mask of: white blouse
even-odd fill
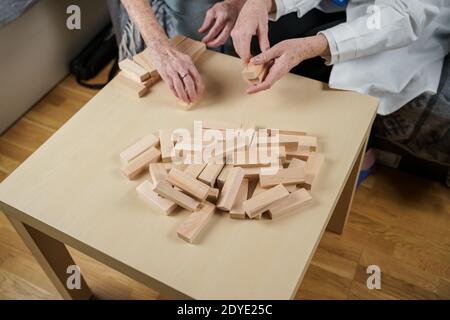
[[[413,99],[425,92],[436,93],[438,86],[444,58],[450,51],[450,0],[350,0],[346,8],[347,22],[336,26],[322,32],[326,37],[330,45],[331,57],[325,57],[333,67],[329,83],[332,88],[356,91],[378,97],[380,101],[378,113],[384,115],[394,112]],[[338,10],[331,0],[276,0],[277,12],[271,19],[276,19],[287,13],[296,12],[299,17],[316,7],[326,12],[334,12]]]

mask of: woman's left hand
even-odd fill
[[[285,75],[294,67],[301,63],[304,60],[319,56],[325,56],[329,54],[328,40],[322,35],[321,34],[311,37],[286,40],[279,43],[268,50],[252,58],[250,62],[258,65],[273,62],[267,75],[263,82],[259,84],[251,86],[247,91],[247,93],[251,94],[271,88],[275,83]]]

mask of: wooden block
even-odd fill
[[[122,168],[122,172],[128,179],[132,180],[139,176],[141,173],[147,169],[150,163],[157,162],[160,158],[161,154],[159,150],[154,147],[150,148],[126,164]]]
[[[308,191],[302,188],[292,193],[286,198],[269,207],[269,217],[272,219],[278,218],[283,215],[290,212],[297,210],[305,206],[310,204],[312,202],[312,198]]]
[[[246,167],[268,167],[274,165],[275,161],[277,165],[281,162],[282,164],[286,158],[286,150],[284,146],[279,146],[275,147],[267,147],[249,148],[244,151],[236,151],[231,159],[227,159],[227,163],[231,163],[235,166]],[[277,152],[277,154],[274,153]]]
[[[153,80],[153,81],[152,85],[158,81],[160,80],[160,76],[158,72],[154,66],[152,62],[151,55],[148,49],[148,48],[144,49],[144,50],[133,57],[133,60],[143,68],[149,72],[150,76]],[[177,35],[176,35],[168,41],[175,47],[187,38],[185,36]]]
[[[313,152],[311,152],[310,156],[306,162],[304,166],[305,178],[305,184],[307,185],[308,189],[310,189],[315,179],[318,174],[321,167],[325,159],[325,155],[321,153]]]
[[[226,211],[230,211],[236,199],[241,184],[244,177],[244,171],[238,167],[233,167],[230,171],[220,194],[216,205],[219,210]]]
[[[127,58],[119,62],[119,67],[124,74],[132,80],[139,82],[143,82],[149,79],[150,77],[150,73],[139,65],[133,61]]]
[[[292,130],[273,129],[272,129],[268,129],[269,136],[273,136],[278,134],[285,135],[301,136],[305,136],[306,134],[305,132]]]
[[[165,181],[161,181],[155,186],[154,191],[161,196],[174,202],[180,206],[190,211],[195,211],[198,207],[200,203],[194,199],[183,193],[173,188],[169,183]]]
[[[286,158],[287,160],[291,160],[295,158],[298,159],[305,161],[308,159],[311,153],[309,149],[310,148],[304,149],[306,148],[299,145],[298,149],[294,151],[288,150],[286,150]]]
[[[219,175],[217,179],[217,185],[221,190],[225,182],[226,178],[227,178],[230,171],[233,167],[233,165],[229,164],[228,164],[224,166]]]
[[[164,162],[171,162],[172,160],[172,152],[174,147],[174,143],[172,139],[172,132],[169,130],[159,130],[159,135],[160,145],[162,160]]]
[[[220,192],[221,191],[217,188],[210,188],[207,199],[207,201],[214,203],[216,203],[218,199]]]
[[[206,50],[206,45],[202,42],[191,39],[187,38],[177,45],[177,49],[181,52],[191,57],[192,61],[195,62]]]
[[[252,196],[253,197],[243,202],[244,209],[246,213],[249,218],[253,218],[257,215],[261,213],[262,210],[266,210],[269,206],[275,202],[285,198],[289,196],[289,192],[281,185],[277,185],[265,191]]]
[[[145,85],[146,84],[136,82],[128,78],[121,72],[119,72],[114,83],[116,85],[121,89],[119,90],[123,90],[129,93],[129,94],[138,98],[142,97],[148,93],[150,88]]]
[[[262,188],[260,182],[258,181],[255,186],[252,193],[251,192],[251,196],[248,198],[250,198],[259,194],[263,192],[268,190],[270,188]]]
[[[233,129],[239,129],[241,128],[241,124],[237,122],[227,122],[215,120],[202,120],[202,129],[222,130]]]
[[[309,151],[314,152],[312,151],[317,151],[318,142],[317,141],[317,137],[311,136],[299,136],[299,148],[305,149],[303,148],[309,149]]]
[[[211,186],[212,187],[214,187],[217,178],[224,166],[224,164],[222,164],[208,163],[204,169],[198,177],[198,181],[199,180]]]
[[[196,198],[201,201],[205,201],[209,193],[210,187],[202,182],[191,176],[181,171],[174,168],[170,170],[170,171],[167,177],[167,181],[179,188],[188,194]]]
[[[233,139],[215,143],[214,148],[214,154],[213,156],[217,159],[233,158],[232,156],[234,152],[245,152],[246,146],[245,139],[241,139],[244,141],[240,141],[236,138]]]
[[[196,101],[188,103],[180,99],[175,100],[177,101],[177,105],[181,106],[182,107],[184,108],[182,109],[188,110],[192,109],[196,104],[199,101]]]
[[[243,179],[238,191],[238,193],[235,201],[230,211],[230,218],[239,219],[245,219],[246,216],[245,211],[242,203],[248,199],[249,184],[249,180],[247,179]]]
[[[289,168],[302,167],[304,168],[306,162],[298,159],[293,158],[295,159],[292,159],[289,165]],[[291,184],[293,185],[285,185],[286,189],[291,193],[297,190],[297,185],[295,184]],[[304,175],[306,176],[306,174]],[[306,177],[305,178],[306,181]]]
[[[271,187],[280,184],[287,185],[305,183],[305,173],[303,167],[290,167],[285,169],[280,168],[275,174],[260,173],[260,183],[262,187]]]
[[[267,63],[263,65],[257,65],[249,64],[244,68],[243,73],[243,77],[245,81],[251,85],[255,85],[263,82],[265,79],[269,71],[270,67],[270,63]]]
[[[161,181],[165,181],[167,178],[167,171],[165,165],[162,163],[150,163],[149,167],[149,171],[152,179],[153,184],[155,185],[159,182]]]
[[[207,165],[207,163],[203,163],[201,164],[189,164],[184,171],[184,173],[196,179]]]
[[[133,61],[137,63],[139,65],[144,69],[148,71],[150,75],[150,78],[155,79],[160,79],[159,73],[158,72],[154,66],[151,61],[151,56],[148,50],[148,47],[141,52],[137,54],[133,57]]]
[[[141,198],[149,204],[149,205],[167,215],[173,212],[177,206],[173,201],[164,198],[157,194],[154,190],[154,185],[147,180],[146,180],[136,188],[137,192]]]
[[[178,228],[177,233],[178,237],[192,244],[201,231],[205,228],[214,213],[216,207],[212,204],[207,202],[203,202],[197,210],[190,214],[187,219],[183,221],[182,225]]]
[[[132,160],[144,152],[152,147],[156,147],[159,143],[159,139],[155,136],[152,134],[150,134],[145,136],[129,147],[124,151],[120,154],[120,158],[123,164],[125,164]]]
[[[265,66],[266,65],[257,65],[250,63],[248,63],[244,68],[243,72],[242,70],[242,75],[245,80],[251,80],[256,79],[264,72]]]
[[[183,35],[177,34],[178,35],[174,35],[171,39],[170,37],[169,41],[171,44],[172,45],[176,47],[185,40],[187,39],[187,37]]]

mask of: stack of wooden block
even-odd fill
[[[132,60],[127,58],[119,62],[120,71],[117,77],[117,82],[121,89],[126,91],[135,96],[142,97],[146,95],[151,87],[153,85],[160,80],[160,75],[152,63],[151,57],[148,48],[135,55]],[[177,35],[170,40],[171,44],[181,52],[191,57],[194,62],[205,52],[206,48],[205,44],[180,35]]]
[[[122,173],[131,180],[143,175],[151,176],[137,187],[137,193],[150,205],[165,214],[171,214],[178,206],[185,209],[191,213],[178,229],[178,237],[192,243],[201,230],[205,228],[210,218],[216,210],[228,212],[231,219],[260,219],[264,214],[270,219],[278,218],[290,212],[294,212],[307,205],[312,201],[310,192],[324,159],[324,154],[317,152],[317,138],[303,132],[273,129],[256,129],[253,124],[225,123],[214,121],[194,122],[194,135],[180,135],[178,130],[160,130],[157,135],[150,134],[142,138],[119,155],[123,164]],[[271,156],[266,159],[261,156],[261,151],[267,152]],[[250,154],[258,155],[251,159]],[[204,160],[207,153],[209,158]]]

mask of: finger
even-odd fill
[[[197,97],[201,96],[202,95],[204,90],[204,85],[201,76],[195,66],[193,65],[190,69],[189,67],[189,72],[194,82],[197,93]]]
[[[172,79],[174,86],[175,89],[177,93],[177,97],[183,101],[188,103],[190,102],[185,90],[184,85],[178,73],[177,73],[173,75],[172,74]]]
[[[259,27],[258,32],[258,36],[260,48],[263,52],[269,49],[270,47],[270,45],[268,37],[268,27],[264,25],[263,25]]]
[[[176,92],[175,87],[172,80],[172,76],[171,78],[167,73],[168,72],[160,72],[161,77],[165,83],[169,86],[169,88],[174,95],[178,98],[181,98],[178,95],[177,90]]]
[[[212,27],[209,31],[207,35],[202,39],[202,42],[207,43],[211,41],[221,32],[224,27],[226,23],[226,21],[222,18],[217,18],[215,21],[214,25]]]
[[[202,25],[199,29],[198,31],[201,33],[203,33],[211,27],[215,19],[214,16],[215,15],[213,10],[208,10],[206,14],[205,19]]]
[[[188,72],[188,75],[183,79],[184,87],[190,101],[192,102],[197,100],[197,93],[195,85],[193,80],[190,74]]]
[[[276,81],[278,81],[283,75],[282,71],[277,68],[275,66],[270,69],[268,74],[263,82],[259,84],[253,86],[248,89],[247,92],[248,94],[252,94],[265,90],[270,89]]]
[[[215,39],[210,42],[207,43],[207,46],[211,48],[216,48],[220,46],[225,44],[228,39],[229,38],[232,27],[232,24],[228,22],[221,32]]]
[[[244,34],[237,36],[233,37],[233,42],[236,52],[243,61],[244,63],[248,63],[251,57],[250,51],[251,39],[252,38],[251,34]]]
[[[258,65],[259,64],[264,64],[280,56],[280,51],[277,46],[275,46],[263,52],[256,56],[251,59],[251,63]]]

